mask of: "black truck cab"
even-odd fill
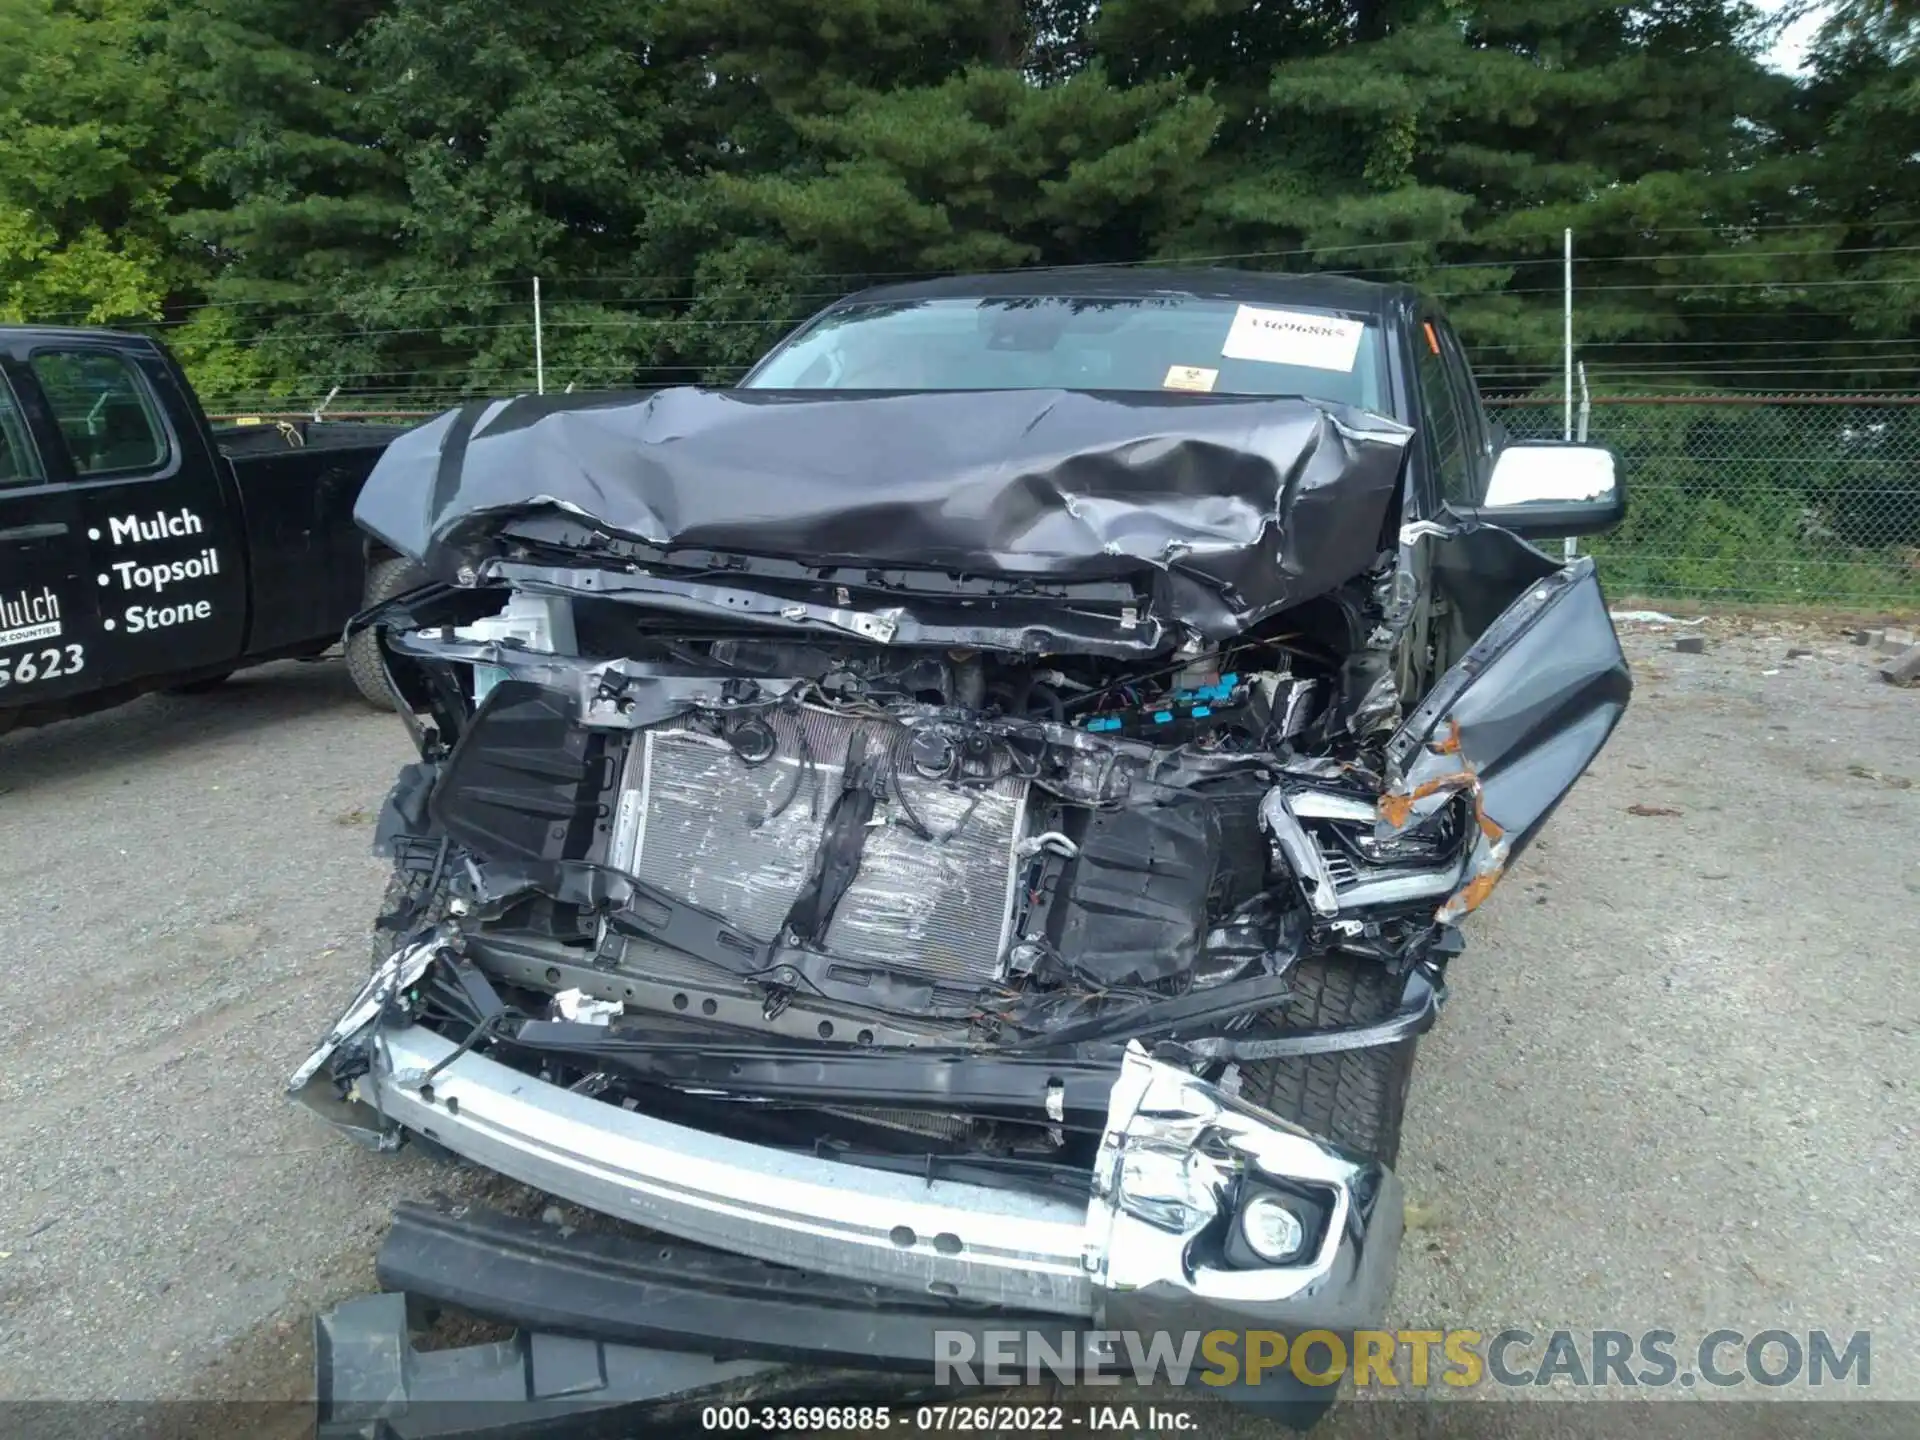
[[[162,345],[149,337],[90,329],[0,328],[0,729],[115,704],[145,691],[211,682],[247,665],[326,651],[364,598],[370,564],[380,563],[351,519],[361,482],[399,427],[301,423],[213,430],[180,366]]]

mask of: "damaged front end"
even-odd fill
[[[1559,569],[1503,531],[1399,523],[1404,428],[1301,400],[1182,409],[1058,394],[759,401],[672,391],[626,410],[520,402],[462,413],[398,444],[362,499],[362,522],[424,560],[440,581],[371,614],[421,750],[382,813],[378,843],[396,867],[375,975],[292,1084],[299,1097],[377,1147],[414,1134],[552,1195],[686,1241],[932,1303],[1055,1317],[1098,1328],[1353,1330],[1383,1317],[1401,1226],[1392,1123],[1349,1133],[1297,1098],[1328,1057],[1401,1054],[1435,1021],[1458,931],[1603,744],[1627,701],[1627,676],[1589,561]],[[956,463],[891,487],[808,443],[873,428],[988,427],[993,465]],[[790,467],[779,498],[725,489],[748,448]],[[647,461],[618,483],[568,484],[621,433]],[[1415,650],[1453,662],[1428,684]],[[1423,610],[1421,583],[1455,598]]]

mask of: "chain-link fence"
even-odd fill
[[[1627,462],[1628,518],[1617,531],[1581,542],[1598,560],[1607,589],[1616,596],[1752,603],[1807,603],[1872,609],[1920,605],[1920,397],[1692,396],[1593,397],[1588,438],[1613,446]],[[1565,415],[1560,404],[1498,404],[1494,412],[1514,438],[1562,436]]]

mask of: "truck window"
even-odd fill
[[[1474,465],[1471,453],[1470,418],[1465,414],[1441,349],[1440,325],[1427,318],[1417,326],[1414,343],[1422,415],[1428,433],[1441,499],[1461,505],[1474,504]]]
[[[1373,410],[1382,406],[1382,343],[1378,326],[1351,315],[1225,300],[1159,296],[1080,297],[1064,295],[917,299],[846,304],[829,310],[766,357],[742,382],[742,388],[829,390],[891,389],[938,390],[1055,388],[1153,392],[1181,389],[1236,395],[1296,395]],[[1274,343],[1264,355],[1237,353],[1230,347],[1241,312],[1262,312],[1312,321],[1346,337],[1346,353],[1329,355],[1305,341]]]
[[[80,477],[160,469],[169,454],[166,436],[156,409],[136,371],[121,356],[98,350],[41,350],[28,361],[44,392]]]
[[[22,413],[8,381],[4,375],[0,375],[0,486],[37,482],[43,478],[37,455],[27,431]]]
[[[1449,324],[1437,324],[1445,362],[1462,409],[1466,425],[1465,433],[1469,459],[1470,484],[1469,503],[1478,504],[1483,501],[1494,449],[1492,435],[1478,386],[1458,336]]]

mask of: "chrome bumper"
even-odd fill
[[[1384,1317],[1402,1226],[1400,1183],[1384,1167],[1354,1158],[1132,1046],[1114,1088],[1090,1203],[904,1175],[748,1144],[655,1118],[542,1082],[413,1025],[397,1026],[354,1009],[295,1076],[290,1091],[334,1122],[382,1135],[402,1127],[514,1180],[609,1215],[735,1253],[895,1289],[1089,1321],[1108,1328],[1364,1329]],[[1325,1235],[1294,1263],[1247,1269],[1199,1258],[1217,1252],[1221,1222],[1249,1187],[1276,1181],[1324,1198]],[[343,1107],[324,1069],[331,1052],[370,1026],[372,1062]]]

